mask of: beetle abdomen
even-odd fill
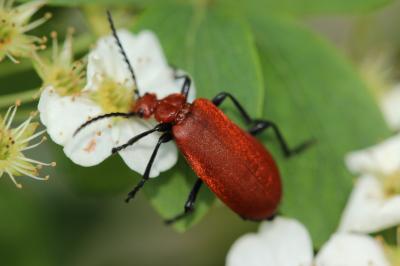
[[[259,220],[267,218],[274,214],[281,198],[282,188],[278,169],[272,157],[260,142],[230,121],[223,112],[218,109],[213,103],[205,99],[198,99],[193,102],[190,112],[182,122],[174,126],[172,130],[177,145],[194,171],[221,200],[234,211],[243,217],[248,219]]]

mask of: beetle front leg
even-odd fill
[[[191,83],[191,79],[188,75],[184,74],[182,75],[175,75],[175,79],[184,79],[184,81],[181,90],[181,95],[182,93],[185,97],[185,99],[187,99],[190,89]]]
[[[184,206],[184,211],[180,214],[179,214],[172,218],[164,221],[168,225],[169,225],[174,223],[190,214],[194,211],[194,206],[197,196],[198,193],[203,183],[201,179],[198,178],[192,189]]]
[[[129,192],[127,197],[125,201],[128,203],[130,200],[134,198],[136,194],[144,185],[148,180],[150,174],[151,168],[154,162],[159,149],[162,144],[172,140],[172,135],[168,132],[162,135],[159,139],[157,144],[154,150],[146,167],[145,171],[141,180],[134,188],[131,192]]]

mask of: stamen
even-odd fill
[[[56,63],[58,56],[58,47],[57,32],[53,31],[51,32],[52,44],[52,58],[55,63]]]
[[[21,160],[36,164],[46,166],[52,166],[52,167],[56,166],[56,163],[55,162],[47,163],[42,162],[28,158],[21,156],[16,157]]]
[[[30,140],[34,139],[43,134],[47,131],[46,130],[42,130],[28,138],[20,142],[19,143],[19,144],[23,144],[30,141]]]
[[[15,140],[18,140],[19,138],[24,132],[28,126],[31,120],[32,120],[32,116],[31,116],[22,123],[15,129],[14,133],[16,136],[15,135]]]
[[[21,189],[22,187],[22,185],[16,181],[14,177],[11,173],[12,172],[9,172],[6,168],[5,172],[8,174],[10,178],[16,186],[17,188]]]
[[[24,33],[33,29],[39,26],[44,23],[52,17],[52,14],[50,13],[46,13],[43,17],[34,21],[22,28],[22,33]]]
[[[32,171],[36,171],[36,169],[33,165],[29,164],[23,164],[16,161],[14,162],[13,163],[12,161],[11,166],[15,165],[16,167],[20,167],[24,169]]]
[[[10,54],[11,53],[6,52],[6,55],[13,63],[18,64],[21,62],[19,61]]]
[[[13,168],[17,171],[36,180],[42,180],[44,181],[49,179],[49,176],[41,177],[33,175],[28,172],[27,172],[24,170],[14,165],[15,166],[10,166]]]
[[[11,125],[12,122],[15,116],[17,109],[17,105],[14,105],[9,120],[8,120],[5,128],[8,130]]]
[[[11,111],[12,110],[14,106],[10,106],[12,107],[9,107],[5,115],[3,122],[3,126],[5,126]]]
[[[43,142],[47,140],[46,136],[45,138],[44,136],[38,143],[28,146],[20,150],[23,151],[29,150],[38,146],[43,143]]]

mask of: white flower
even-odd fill
[[[55,163],[45,163],[28,158],[24,154],[25,151],[35,148],[41,144],[45,139],[44,137],[36,143],[29,145],[30,142],[38,138],[45,133],[45,130],[34,133],[39,125],[39,124],[32,121],[33,116],[31,116],[18,126],[16,128],[12,128],[12,123],[17,110],[19,103],[14,106],[9,108],[4,118],[4,120],[0,115],[0,178],[6,173],[9,177],[18,188],[22,188],[21,184],[17,182],[16,177],[21,176],[26,176],[38,180],[47,180],[50,176],[40,177],[39,174],[39,170],[44,166],[55,166]]]
[[[385,119],[387,123],[390,128],[396,130],[400,130],[400,84],[397,84],[395,87],[390,90],[386,92],[385,92],[381,98],[381,109],[383,113]]]
[[[379,242],[368,236],[359,235],[346,233],[333,235],[329,241],[323,245],[315,260],[313,257],[313,249],[310,237],[308,231],[302,224],[295,220],[286,218],[277,217],[273,222],[262,222],[258,234],[248,234],[241,237],[234,243],[228,253],[225,266],[313,266],[389,266],[384,254],[383,249]]]
[[[227,256],[226,264],[228,266],[311,266],[313,255],[312,244],[311,239],[307,230],[302,224],[295,220],[281,217],[277,217],[271,222],[263,222],[260,226],[258,234],[247,234],[239,238],[232,246]]]
[[[127,67],[113,37],[109,36],[99,40],[94,50],[90,52],[88,59],[87,74],[87,83],[80,93],[68,95],[60,95],[55,86],[49,86],[44,89],[39,104],[42,122],[47,126],[49,134],[55,142],[64,146],[64,151],[69,158],[76,163],[83,166],[90,166],[98,164],[111,155],[112,148],[123,144],[136,135],[153,128],[157,123],[154,119],[145,120],[137,118],[119,119],[105,119],[89,125],[73,137],[73,133],[86,121],[96,116],[112,112],[129,112],[135,101],[134,86]],[[119,30],[118,35],[133,67],[137,80],[138,88],[141,95],[147,92],[153,92],[160,98],[172,93],[180,92],[182,81],[174,79],[174,71],[169,67],[158,40],[152,32],[146,31],[134,35],[125,30]],[[160,135],[158,132],[145,137],[133,145],[119,152],[126,164],[134,171],[143,174],[147,164]],[[151,178],[156,176],[172,167],[177,162],[177,150],[175,145],[171,142],[162,145],[154,163],[150,174]],[[194,98],[194,90],[192,86],[190,98]]]
[[[338,233],[333,235],[330,239],[321,249],[316,257],[315,262],[315,266],[388,266],[390,265],[385,255],[383,247],[380,242],[370,236],[345,233]]]
[[[393,137],[376,146],[363,150],[350,153],[346,158],[346,162],[349,169],[353,172],[362,176],[357,180],[349,201],[342,216],[341,222],[339,228],[340,231],[349,231],[366,233],[375,232],[400,224],[400,134]]]
[[[14,7],[13,6],[14,0],[0,0],[0,61],[7,57],[15,63],[19,62],[15,57],[27,57],[32,56],[33,52],[38,48],[37,44],[41,44],[45,41],[35,36],[26,35],[27,32],[37,27],[46,21],[52,16],[47,12],[44,17],[41,18],[29,23],[30,18],[45,4],[45,1],[37,0],[39,1],[33,1]]]

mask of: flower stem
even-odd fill
[[[12,94],[2,95],[0,97],[0,108],[7,108],[12,105],[17,101],[15,100],[20,100],[21,102],[26,103],[32,102],[36,100],[34,96],[38,95],[39,89],[38,88],[16,93]]]

